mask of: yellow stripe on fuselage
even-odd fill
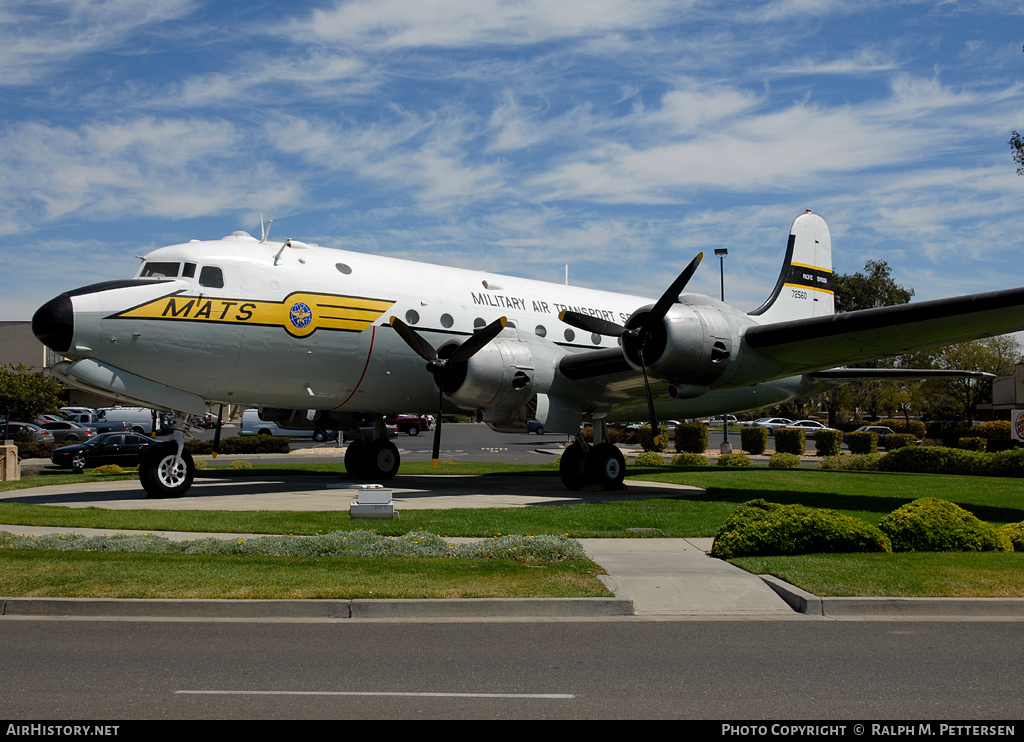
[[[307,337],[318,329],[359,332],[367,328],[393,305],[394,301],[350,296],[297,292],[290,295],[280,302],[214,298],[181,294],[169,295],[116,314],[112,318],[223,323],[281,327],[294,337]]]

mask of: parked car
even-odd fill
[[[367,439],[372,439],[373,435],[373,423],[364,420],[359,423],[359,433]],[[398,434],[398,426],[385,424],[386,437],[393,438]],[[353,430],[343,430],[343,441],[349,441],[356,440],[358,436]]]
[[[46,422],[41,424],[40,427],[51,432],[55,443],[74,443],[87,440],[93,437],[96,433],[93,429],[67,421],[62,421],[58,422]]]
[[[146,434],[154,429],[154,411],[148,408],[136,407],[115,407],[98,410],[96,425],[101,426],[108,425],[121,426],[125,429],[129,429],[140,434]],[[160,430],[162,422],[161,417],[157,415],[156,429]]]
[[[798,420],[785,427],[794,428],[799,428],[809,432],[814,432],[822,430],[835,430],[817,421],[807,419],[809,420]]]
[[[860,433],[867,432],[872,433],[876,433],[881,444],[886,436],[895,434],[894,430],[886,426],[872,425],[866,425],[858,428],[852,432]],[[849,432],[844,436],[844,440],[848,440]]]
[[[100,434],[86,442],[61,447],[54,450],[51,456],[52,463],[58,466],[80,469],[112,464],[127,466],[137,465],[142,456],[148,448],[159,443],[155,438],[130,432]]]
[[[753,422],[753,427],[763,427],[769,429],[769,435],[774,435],[774,430],[792,425],[792,421],[785,418],[761,418]]]
[[[397,432],[401,433],[405,433],[411,436],[418,435],[421,430],[430,430],[430,423],[429,419],[423,416],[408,414],[396,414],[389,416],[386,420],[386,424],[397,428]]]
[[[245,409],[242,414],[241,418],[240,435],[268,435],[307,438],[313,437],[315,432],[314,428],[296,429],[289,429],[281,427],[276,422],[264,420],[260,417],[258,409]]]
[[[6,423],[7,429],[7,436],[12,439],[18,441],[51,443],[55,441],[52,433],[32,423],[11,421]]]
[[[527,420],[527,433],[533,433],[539,435],[544,435],[544,427],[539,421],[535,420]]]
[[[710,426],[722,426],[722,415],[703,418],[702,417],[701,422]],[[734,415],[730,414],[725,416],[727,424],[731,426],[738,424],[738,418]]]

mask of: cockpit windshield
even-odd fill
[[[143,267],[139,275],[140,278],[150,277],[165,278],[174,278],[178,276],[180,267],[180,263],[174,262],[146,262]]]

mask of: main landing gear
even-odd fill
[[[140,481],[149,498],[169,498],[180,497],[191,487],[195,473],[195,465],[191,454],[184,450],[184,440],[180,430],[175,430],[168,441],[157,444],[148,449],[141,459],[138,468]]]
[[[374,438],[371,442],[359,436],[349,444],[345,454],[345,469],[357,479],[390,480],[397,474],[400,464],[400,455],[398,449],[386,436],[386,430],[382,420],[374,422]]]
[[[560,475],[564,485],[571,490],[613,491],[623,489],[623,482],[625,474],[625,461],[623,455],[616,446],[607,441],[605,421],[595,421],[594,430],[595,445],[590,445],[580,437],[562,453],[560,465]]]

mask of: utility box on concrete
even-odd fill
[[[394,510],[392,490],[375,483],[374,485],[358,485],[353,488],[357,493],[357,501],[350,504],[350,518],[379,519],[400,519],[400,514]]]
[[[3,446],[0,446],[3,453],[3,460],[0,466],[0,481],[15,481],[20,480],[20,463],[18,459],[18,448],[10,441],[5,441]]]

